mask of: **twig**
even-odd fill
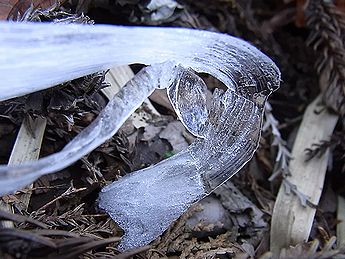
[[[61,199],[69,196],[76,193],[86,190],[87,188],[85,187],[77,189],[74,187],[72,183],[71,182],[71,186],[63,193],[54,199],[50,201],[38,209],[37,208],[36,213],[43,210],[52,204]]]

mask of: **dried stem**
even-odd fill
[[[265,108],[265,122],[263,127],[263,131],[268,131],[266,130],[271,129],[271,133],[273,138],[272,145],[277,147],[277,154],[275,160],[275,164],[274,169],[270,178],[269,177],[269,181],[273,181],[277,176],[281,175],[285,178],[288,175],[290,175],[289,166],[289,162],[291,158],[291,154],[286,144],[286,141],[282,139],[280,132],[278,128],[279,122],[275,118],[272,113],[272,109],[271,105],[267,102]]]

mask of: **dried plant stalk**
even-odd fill
[[[17,165],[27,161],[38,160],[47,121],[45,118],[38,118],[34,119],[27,117],[23,122],[20,129],[9,160],[9,165]],[[26,210],[28,206],[30,200],[31,194],[30,188],[33,186],[30,184],[27,189],[28,189],[25,193],[17,195],[17,197],[20,202],[15,205],[22,210]],[[13,212],[12,205],[0,200],[0,208],[4,210],[9,212]],[[13,222],[9,221],[2,221],[1,224],[4,227],[13,227]]]
[[[321,157],[307,161],[308,157],[305,148],[313,144],[329,138],[333,131],[339,117],[331,113],[324,107],[320,106],[321,95],[308,106],[305,113],[294,144],[292,152],[292,159],[290,162],[290,169],[291,175],[287,175],[286,178],[289,182],[296,186],[297,190],[309,197],[310,202],[314,204],[318,204],[322,192],[329,154],[329,151],[325,152]],[[308,239],[312,225],[316,209],[311,207],[302,205],[298,196],[289,194],[285,190],[283,184],[279,191],[273,212],[271,227],[271,250],[275,255],[279,254],[281,249],[306,241]],[[321,108],[322,112],[316,113]]]
[[[345,69],[345,47],[344,43],[345,39],[345,18],[344,13],[331,2],[318,0],[316,1],[312,1],[308,8],[308,25],[311,29],[311,33],[307,42],[320,54],[317,61],[316,65],[319,76],[319,84],[323,93],[323,100],[325,104],[339,114],[344,118],[345,112]],[[343,222],[337,226],[338,243],[338,247],[344,243],[345,230]],[[344,211],[344,199],[338,196],[338,219],[340,220],[344,219],[342,214]]]

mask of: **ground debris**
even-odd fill
[[[305,3],[313,1],[243,1],[239,0],[195,1],[166,1],[173,4],[164,10],[158,4],[147,7],[147,1],[95,1],[64,1],[62,6],[53,7],[44,3],[57,1],[40,1],[42,9],[35,4],[31,7],[12,3],[0,6],[0,17],[6,18],[1,11],[14,7],[11,18],[29,21],[48,21],[61,22],[129,24],[179,26],[218,31],[238,36],[250,41],[275,59],[282,71],[283,80],[281,89],[270,97],[271,110],[266,119],[267,130],[263,133],[258,152],[247,168],[206,199],[190,209],[158,239],[149,246],[121,254],[116,247],[123,233],[121,229],[105,214],[97,209],[97,194],[104,185],[133,171],[158,162],[176,153],[191,143],[192,139],[166,103],[166,98],[158,95],[151,98],[155,107],[161,112],[161,116],[153,115],[143,106],[127,121],[118,134],[69,168],[54,175],[45,176],[36,181],[31,190],[33,194],[27,211],[21,211],[15,206],[15,215],[0,211],[0,220],[9,220],[15,223],[16,228],[11,230],[0,228],[0,250],[18,258],[69,258],[265,258],[272,258],[269,245],[270,222],[277,191],[284,174],[288,175],[289,148],[293,142],[305,108],[319,93],[317,78],[322,73],[333,82],[330,87],[324,89],[326,104],[343,115],[344,102],[337,99],[344,95],[341,69],[331,70],[337,65],[342,64],[343,52],[337,45],[343,45],[344,20],[340,1],[335,1],[335,7],[315,0],[312,12],[306,13]],[[104,80],[105,71],[74,80],[49,90],[0,103],[0,162],[7,163],[17,131],[24,118],[46,117],[48,122],[40,155],[45,156],[59,150],[84,128],[92,122],[108,101],[100,90],[108,86]],[[308,243],[301,243],[281,250],[278,258],[341,258],[345,256],[345,249],[336,245],[336,195],[344,195],[344,126],[339,123],[332,137],[305,148],[309,159],[318,159],[327,148],[331,150],[324,192],[317,210]],[[9,195],[1,199],[8,204],[20,203],[15,196]],[[219,213],[214,222],[209,221],[208,207],[213,213],[216,209]],[[206,78],[211,87],[221,87],[221,83],[213,78]],[[330,19],[341,21],[336,28],[331,27]],[[309,43],[322,54],[321,56],[305,43],[309,35]],[[317,61],[317,70],[310,66]],[[277,120],[269,119],[270,114]]]

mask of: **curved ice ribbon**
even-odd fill
[[[239,39],[223,34],[188,29],[125,27],[104,25],[88,26],[83,25],[26,24],[1,22],[0,27],[0,101],[50,87],[56,84],[117,65],[136,63],[152,64],[138,73],[108,104],[95,121],[70,142],[64,149],[57,153],[19,166],[0,166],[0,195],[15,191],[43,175],[63,169],[91,151],[111,137],[131,114],[157,88],[167,88],[168,94],[176,113],[189,131],[199,137],[189,148],[172,157],[154,166],[135,172],[104,188],[100,196],[100,204],[120,225],[126,232],[122,244],[123,249],[144,245],[158,236],[193,203],[205,196],[238,171],[252,156],[257,148],[261,127],[262,114],[265,101],[271,92],[279,87],[280,73],[275,64],[266,56],[254,47]],[[212,102],[208,102],[205,93],[206,86],[196,72],[208,73],[223,82],[229,88],[226,92],[215,91]]]

